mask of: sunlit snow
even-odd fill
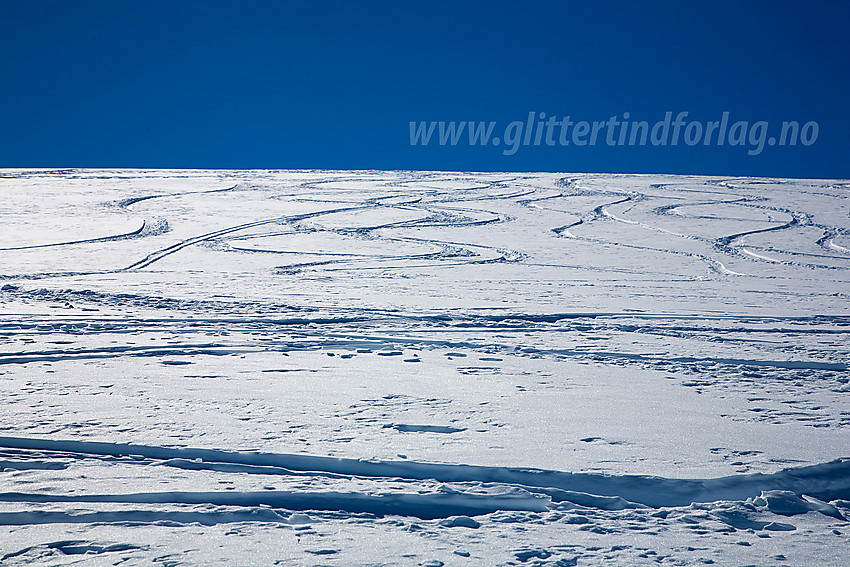
[[[98,565],[547,565],[841,565],[847,562],[850,530],[850,182],[695,176],[322,171],[6,170],[0,176],[0,564],[65,565],[83,559]]]

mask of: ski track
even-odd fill
[[[66,246],[80,244],[107,242],[131,238],[140,235],[146,227],[146,221],[142,221],[141,226],[137,229],[127,233],[116,235],[71,241],[14,247],[4,248],[0,248],[0,252],[4,251],[23,250],[59,246]]]
[[[431,444],[455,452],[472,438],[495,451],[523,423],[500,423],[490,399],[461,419],[452,392],[436,381],[432,396],[375,392],[333,407],[352,429],[328,429],[310,406],[286,425],[307,444],[294,452],[252,450],[274,437],[247,438],[241,446],[221,446],[217,432],[193,429],[178,403],[139,378],[125,379],[114,369],[125,367],[171,378],[171,389],[230,380],[237,373],[274,384],[327,379],[332,363],[368,381],[401,368],[449,369],[460,387],[497,388],[508,382],[513,396],[546,394],[540,403],[560,388],[589,388],[546,371],[563,363],[592,369],[610,397],[620,395],[607,381],[606,370],[649,374],[715,402],[735,399],[720,417],[729,421],[841,435],[850,427],[847,285],[850,270],[848,184],[823,181],[673,176],[514,174],[460,174],[433,172],[119,172],[79,170],[0,171],[0,188],[26,187],[30,180],[85,181],[109,194],[98,206],[126,216],[133,231],[88,239],[72,233],[50,243],[0,247],[0,380],[9,384],[0,437],[0,557],[2,565],[87,557],[118,564],[192,564],[194,549],[142,535],[142,529],[195,530],[191,546],[206,547],[214,530],[239,535],[272,527],[290,536],[289,564],[368,564],[347,535],[355,532],[394,554],[411,545],[410,554],[386,564],[436,566],[460,564],[529,565],[755,563],[767,554],[780,564],[795,547],[817,551],[821,564],[839,564],[829,549],[846,549],[850,506],[850,454],[814,462],[774,456],[731,439],[703,449],[735,474],[689,477],[623,473],[618,448],[632,444],[622,433],[578,432],[571,446],[594,453],[599,469],[572,469],[568,452],[556,467],[478,464],[473,453],[460,462],[416,458],[416,448]],[[96,411],[110,393],[129,385],[157,411],[177,411],[182,431],[166,441],[134,442],[146,422],[161,428],[161,416],[152,412],[129,426]],[[361,432],[408,448],[393,459],[312,450],[330,441],[356,446]],[[212,410],[245,421],[270,407],[240,392]],[[97,223],[98,209],[76,208],[72,215]],[[805,565],[805,553],[786,564]]]
[[[208,467],[222,472],[221,464],[247,465],[234,471],[290,475],[292,471],[326,473],[348,476],[387,478],[404,481],[433,479],[442,482],[496,483],[516,486],[523,489],[511,496],[459,494],[456,500],[448,494],[434,495],[434,502],[418,501],[406,494],[401,501],[386,505],[381,502],[393,500],[391,495],[379,495],[372,509],[362,508],[369,505],[367,496],[333,494],[328,496],[329,503],[322,503],[323,494],[304,495],[268,493],[264,498],[257,495],[168,494],[102,495],[76,496],[0,493],[0,501],[159,502],[210,503],[224,505],[239,504],[239,498],[245,498],[245,505],[268,504],[277,507],[302,510],[310,509],[309,497],[315,498],[314,509],[408,515],[428,519],[464,514],[483,514],[498,510],[542,511],[549,500],[569,501],[571,497],[579,500],[578,504],[597,507],[642,505],[655,508],[685,506],[695,502],[709,502],[757,497],[762,491],[783,490],[827,500],[850,500],[850,458],[823,464],[787,469],[771,474],[740,475],[713,479],[670,479],[654,477],[600,475],[529,469],[424,463],[410,461],[382,462],[292,454],[243,453],[200,449],[176,449],[138,445],[6,437],[0,437],[0,447],[86,455],[121,457],[127,456],[142,457],[167,465],[202,470]],[[538,489],[555,489],[544,498],[525,493]],[[351,498],[351,506],[342,505],[345,498]],[[594,496],[617,497],[613,500],[604,498],[594,500]]]

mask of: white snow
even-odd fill
[[[642,175],[317,171],[6,170],[0,176],[0,563],[64,565],[80,560],[102,565],[534,565],[845,564],[850,541],[850,340],[850,183],[843,181]]]

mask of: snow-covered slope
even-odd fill
[[[1,170],[0,180],[0,563],[139,565],[473,565],[722,564],[843,565],[850,551],[850,340],[850,182],[663,176],[401,172],[58,170]]]

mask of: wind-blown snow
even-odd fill
[[[850,270],[850,182],[668,176],[288,171],[1,170],[0,180],[0,385],[0,564],[64,564],[81,555],[104,564],[471,565],[723,564],[843,565],[847,560],[850,511],[850,403],[848,278]]]

